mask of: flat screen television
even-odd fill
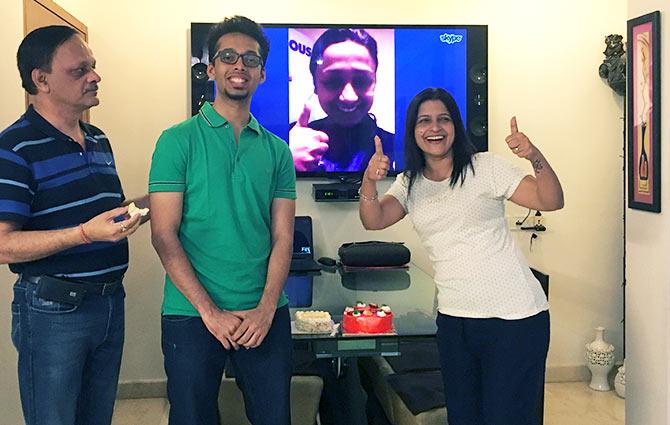
[[[292,148],[298,177],[352,179],[360,178],[374,149],[374,134],[381,136],[385,153],[391,158],[390,176],[404,170],[403,143],[406,110],[413,96],[426,87],[442,87],[451,93],[458,104],[471,139],[480,151],[487,150],[487,25],[450,25],[434,26],[412,25],[262,24],[270,41],[270,51],[266,66],[266,81],[259,86],[252,100],[251,111],[262,125],[289,143]],[[213,101],[216,89],[213,81],[208,81],[206,67],[208,60],[207,34],[212,23],[191,23],[191,111],[194,116],[205,101]],[[302,154],[293,149],[304,147]]]

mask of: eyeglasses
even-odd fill
[[[223,63],[230,64],[236,64],[241,56],[244,65],[248,67],[253,68],[260,66],[262,63],[262,57],[254,53],[247,53],[241,54],[231,49],[224,49],[214,55],[213,62],[218,57]]]

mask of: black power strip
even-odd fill
[[[544,225],[540,224],[537,224],[533,226],[526,226],[520,227],[520,230],[528,230],[537,231],[539,232],[546,231],[546,227]]]

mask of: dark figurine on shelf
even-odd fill
[[[609,86],[618,94],[624,96],[626,92],[626,60],[622,36],[617,34],[612,34],[605,37],[606,50],[603,52],[606,56],[599,68],[599,74],[601,78],[606,78]]]

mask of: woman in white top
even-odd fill
[[[563,208],[563,193],[559,180],[544,156],[517,127],[516,118],[510,120],[511,133],[505,140],[513,153],[531,162],[535,176],[527,175],[498,156],[487,152],[478,153],[468,139],[457,104],[449,93],[440,88],[428,88],[416,95],[408,107],[405,134],[406,171],[398,177],[387,193],[379,199],[375,183],[386,177],[390,162],[377,139],[375,153],[370,160],[361,184],[359,210],[362,223],[369,230],[384,229],[409,215],[433,263],[438,294],[437,337],[444,383],[449,425],[518,425],[539,423],[538,409],[541,401],[549,336],[548,301],[539,283],[533,276],[525,259],[516,246],[506,225],[504,203],[505,198],[524,207],[545,211]]]

